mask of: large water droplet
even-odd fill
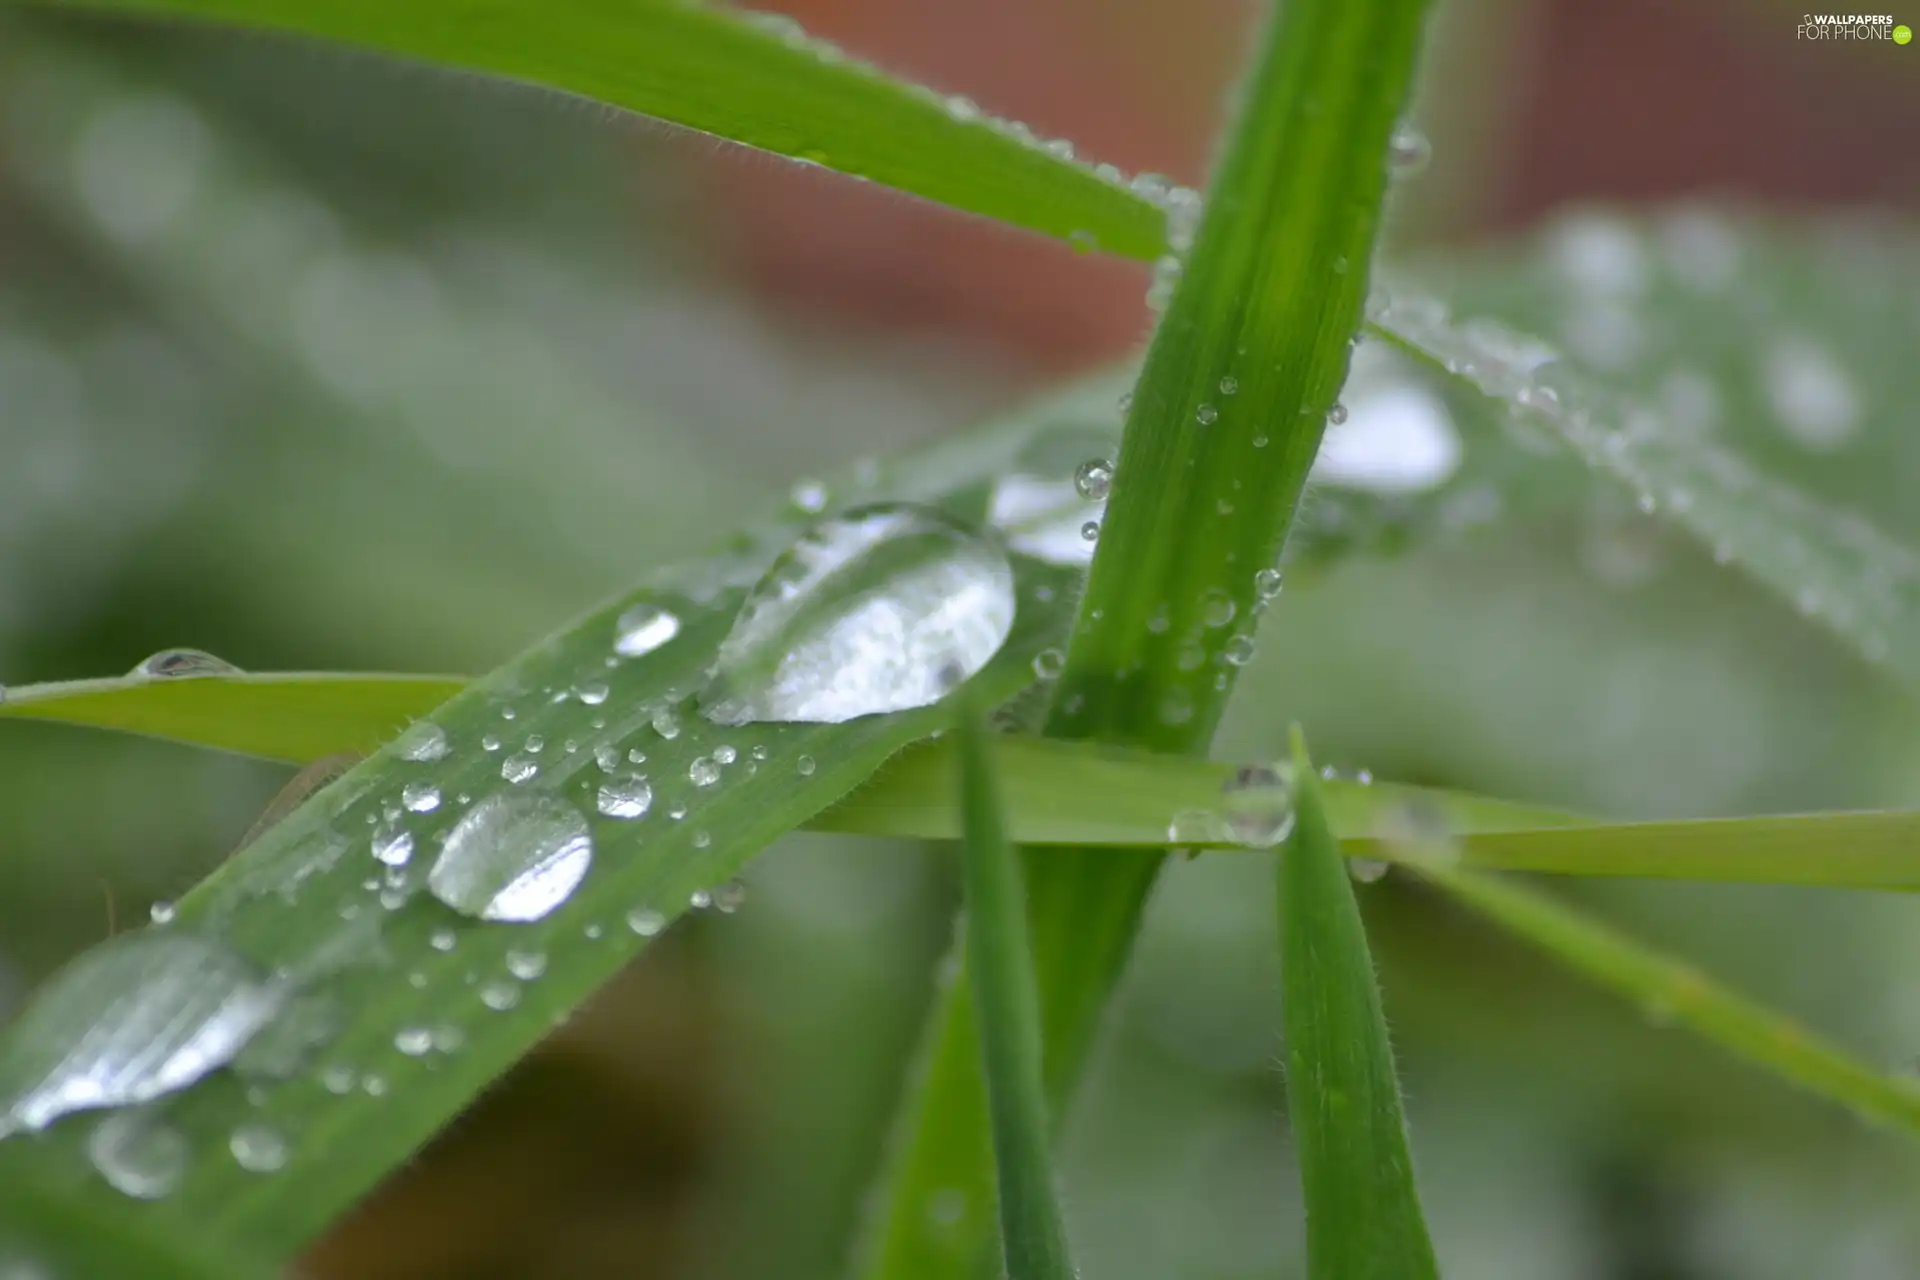
[[[441,800],[441,794],[437,786],[423,781],[415,781],[406,785],[402,792],[402,802],[407,809],[416,813],[430,812],[439,807]]]
[[[150,1112],[128,1109],[103,1118],[91,1131],[86,1147],[91,1164],[112,1187],[130,1197],[146,1200],[162,1199],[176,1188],[184,1174],[191,1153],[185,1137]]]
[[[604,816],[621,819],[635,819],[644,816],[652,805],[653,793],[650,783],[646,779],[636,776],[610,778],[599,787],[597,798],[597,809]]]
[[[1295,819],[1291,778],[1286,771],[1266,766],[1241,767],[1222,787],[1222,814],[1233,838],[1242,844],[1262,848],[1278,845],[1291,834]]]
[[[842,722],[860,716],[930,705],[983,667],[1004,643],[1016,612],[1012,570],[1001,548],[933,510],[900,505],[861,508],[818,525],[777,561],[749,596],[719,652],[705,715],[719,724],[743,724],[758,721]]]
[[[1081,498],[1091,501],[1105,501],[1110,493],[1114,465],[1108,459],[1096,458],[1082,462],[1076,470],[1074,478],[1075,489]]]
[[[144,659],[131,670],[130,676],[154,679],[173,679],[216,676],[229,676],[242,674],[241,669],[226,660],[204,651],[188,648],[174,648],[159,651]]]
[[[569,897],[588,871],[594,846],[585,818],[570,806],[544,795],[495,795],[477,804],[449,832],[428,876],[428,888],[440,901],[463,914],[493,921],[530,922],[546,916]]]
[[[675,614],[655,604],[644,602],[629,608],[620,615],[616,623],[615,651],[623,656],[634,657],[643,656],[669,642],[679,633],[681,622]]]
[[[245,960],[215,943],[186,934],[141,931],[122,935],[83,954],[48,981],[32,1004],[10,1027],[0,1049],[0,1136],[22,1128],[36,1130],[69,1113],[94,1108],[139,1104],[184,1088],[228,1063],[277,1012],[285,998],[285,987],[261,977]]]
[[[430,722],[422,721],[413,725],[401,736],[396,745],[396,750],[403,759],[419,762],[430,762],[440,760],[448,754],[449,746],[447,735],[441,727]]]

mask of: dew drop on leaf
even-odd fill
[[[663,913],[649,908],[634,908],[626,917],[628,927],[637,937],[650,938],[658,934],[665,926],[667,922]]]
[[[417,762],[433,762],[444,758],[449,752],[448,737],[439,725],[424,720],[413,725],[401,736],[396,745],[396,752],[404,759]]]
[[[615,652],[623,656],[638,657],[651,652],[672,640],[680,631],[680,620],[675,614],[655,604],[642,602],[620,614],[616,624]]]
[[[507,953],[506,964],[509,972],[514,977],[524,982],[530,982],[536,980],[544,974],[548,962],[544,952],[514,950]]]
[[[263,1124],[247,1124],[235,1129],[229,1139],[229,1149],[236,1162],[242,1169],[255,1173],[272,1173],[284,1167],[289,1157],[289,1148],[285,1137],[277,1130]]]
[[[1424,133],[1408,123],[1403,122],[1394,129],[1389,142],[1389,165],[1396,176],[1409,177],[1417,174],[1426,168],[1431,156],[1431,145]]]
[[[604,816],[619,819],[636,819],[644,816],[652,806],[653,788],[645,778],[631,776],[610,778],[599,786],[596,804],[598,812]]]
[[[226,660],[201,650],[186,648],[173,648],[156,652],[140,662],[130,672],[131,676],[152,679],[174,679],[219,676],[230,676],[243,674],[240,668]]]
[[[1015,610],[1013,571],[1000,547],[938,512],[905,504],[861,508],[815,526],[773,565],[747,598],[717,656],[704,714],[716,723],[736,725],[761,721],[839,723],[861,716],[928,706],[986,665],[1009,635]]]
[[[1109,497],[1113,473],[1113,464],[1109,459],[1096,458],[1083,461],[1075,471],[1074,482],[1076,491],[1081,498],[1090,501],[1104,501]]]
[[[1262,848],[1278,845],[1291,833],[1295,820],[1292,782],[1286,771],[1268,766],[1247,766],[1239,770],[1222,785],[1221,812],[1233,840],[1247,846]]]
[[[437,899],[462,914],[491,921],[528,922],[543,918],[571,896],[591,865],[594,844],[585,819],[578,811],[556,799],[531,793],[490,796],[471,809],[448,833],[428,877],[428,887]]]
[[[178,1186],[189,1162],[190,1148],[185,1138],[156,1115],[129,1108],[101,1119],[90,1132],[86,1152],[92,1165],[108,1184],[123,1194],[136,1199],[153,1200],[164,1198]]]
[[[238,955],[211,941],[182,933],[141,931],[121,935],[81,955],[48,981],[0,1045],[0,1136],[20,1129],[39,1130],[65,1114],[88,1109],[140,1104],[182,1089],[229,1063],[276,1014],[285,1000],[286,987],[263,976]]]
[[[441,802],[441,795],[437,786],[423,781],[416,781],[406,785],[402,792],[402,802],[407,810],[417,813],[430,812],[438,808]]]
[[[507,782],[516,784],[528,781],[537,776],[539,769],[538,762],[527,752],[516,752],[508,756],[502,761],[501,776]]]

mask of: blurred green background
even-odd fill
[[[703,547],[802,477],[945,433],[1051,380],[1124,356],[1146,335],[1145,272],[549,94],[261,36],[8,15],[0,18],[0,682],[117,673],[163,645],[202,646],[247,667],[481,671],[656,564]],[[837,1275],[948,932],[956,887],[945,849],[797,836],[756,864],[739,914],[685,922],[309,1255],[313,1277],[825,1277]],[[1217,755],[1275,757],[1293,717],[1340,768],[1633,817],[1920,803],[1920,745],[1910,707],[1796,617],[1602,499],[1387,557],[1358,557],[1290,586],[1244,679]],[[1422,1183],[1448,1274],[1473,1280],[1872,1280],[1920,1275],[1917,1153],[1657,1026],[1393,878],[1364,891],[1408,1090]],[[1433,167],[1401,193],[1393,240],[1406,249],[1478,243],[1583,201],[1718,196],[1776,206],[1920,208],[1920,79],[1838,47],[1796,45],[1785,4],[1474,0],[1443,7],[1419,117],[1436,143]],[[1297,1275],[1302,1226],[1285,1120],[1269,876],[1254,857],[1183,861],[1166,876],[1065,1152],[1067,1203],[1087,1275],[1109,1280]],[[1198,183],[1253,10],[1228,0],[811,0],[790,10],[824,36],[1116,162]],[[0,731],[0,1017],[52,966],[186,888],[225,855],[283,780],[283,770],[178,748],[14,722]],[[1568,890],[1892,1066],[1920,1056],[1920,911],[1906,899],[1827,892],[1609,884]]]

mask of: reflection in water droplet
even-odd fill
[[[136,665],[130,672],[130,676],[154,679],[173,679],[218,676],[242,675],[241,669],[227,661],[204,651],[187,648],[175,648],[156,652]]]
[[[272,1173],[284,1167],[289,1157],[289,1149],[286,1140],[277,1130],[262,1124],[248,1124],[234,1130],[229,1141],[229,1149],[236,1162],[242,1169],[255,1173]]]
[[[443,758],[449,753],[449,744],[447,736],[441,727],[431,722],[422,721],[411,726],[396,743],[396,751],[403,759],[419,762],[432,762]]]
[[[1240,769],[1222,787],[1222,812],[1233,839],[1242,844],[1259,848],[1277,846],[1289,836],[1294,824],[1293,787],[1287,770],[1264,766],[1248,766]]]
[[[839,723],[856,717],[929,705],[982,668],[1003,644],[1011,628],[1015,607],[1012,569],[1000,548],[934,510],[893,505],[863,508],[816,526],[778,560],[749,596],[718,654],[706,716],[720,724],[743,724],[758,721]]]
[[[636,776],[608,778],[600,787],[597,796],[597,810],[604,816],[621,819],[635,819],[646,815],[652,803],[653,791],[647,779]]]
[[[182,1179],[190,1156],[189,1144],[179,1132],[166,1125],[157,1115],[130,1108],[105,1117],[91,1130],[87,1145],[88,1159],[110,1186],[129,1197],[146,1200],[159,1200],[172,1192]]]
[[[525,922],[541,919],[566,900],[584,877],[592,861],[593,843],[586,821],[574,808],[549,797],[527,794],[505,794],[482,800],[446,834],[444,845],[429,874],[428,885],[434,896],[454,910],[486,920]]]
[[[144,931],[121,935],[83,954],[49,980],[0,1043],[0,1136],[19,1129],[39,1129],[71,1111],[142,1103],[186,1087],[228,1063],[280,1009],[286,988],[265,979],[237,955],[212,942],[186,934]]]
[[[636,657],[649,653],[672,640],[680,631],[680,621],[675,614],[654,604],[640,603],[628,609],[620,615],[616,623],[615,652],[623,656]]]

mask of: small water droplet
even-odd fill
[[[320,1079],[323,1087],[327,1092],[336,1096],[344,1096],[353,1090],[357,1082],[357,1075],[352,1067],[342,1064],[332,1064],[321,1070]]]
[[[816,762],[811,756],[802,754],[797,761],[797,771],[801,777],[811,777],[816,771]]]
[[[712,896],[709,890],[699,889],[692,892],[689,896],[690,907],[695,910],[706,910],[712,906]]]
[[[520,996],[519,988],[511,982],[497,980],[484,985],[480,991],[481,1002],[488,1008],[497,1012],[505,1012],[517,1006]]]
[[[1361,884],[1372,884],[1384,878],[1390,869],[1390,863],[1383,860],[1358,857],[1350,857],[1347,861],[1347,867],[1351,880]]]
[[[644,816],[650,808],[653,798],[653,789],[647,779],[634,775],[624,777],[610,778],[601,785],[598,791],[596,805],[598,812],[607,817],[621,819],[636,819]]]
[[[626,918],[627,925],[631,932],[640,937],[650,938],[658,934],[665,926],[667,922],[663,913],[649,908],[636,908],[629,912]]]
[[[617,654],[628,657],[639,657],[651,652],[672,640],[680,631],[680,620],[675,614],[655,604],[644,602],[631,607],[621,614],[615,624],[616,638],[614,647]]]
[[[1336,401],[1327,412],[1326,419],[1329,424],[1336,426],[1346,423],[1348,419],[1348,411],[1343,403]]]
[[[533,951],[512,950],[507,953],[506,962],[508,970],[514,977],[523,981],[535,981],[546,971],[547,959],[543,952]]]
[[[1255,637],[1249,633],[1240,633],[1230,638],[1222,651],[1222,655],[1229,664],[1235,666],[1243,666],[1252,659],[1256,650]]]
[[[1206,592],[1202,599],[1202,619],[1207,628],[1214,629],[1225,627],[1233,621],[1236,613],[1236,604],[1227,592],[1217,587]]]
[[[730,880],[712,892],[712,900],[715,908],[725,914],[735,913],[744,903],[747,893],[746,885],[742,880]]]
[[[439,725],[426,721],[420,721],[411,726],[397,741],[395,749],[402,759],[418,762],[433,762],[444,758],[449,752],[449,741],[445,732]]]
[[[445,953],[453,951],[457,947],[458,936],[455,930],[443,926],[434,930],[430,936],[430,944],[434,950]]]
[[[480,802],[450,830],[428,877],[428,887],[441,902],[466,915],[494,921],[529,922],[546,916],[570,896],[590,867],[594,845],[585,819],[575,809],[547,796],[514,793],[494,796]]]
[[[516,752],[503,759],[500,772],[503,779],[509,783],[518,784],[534,778],[539,772],[538,762],[530,755],[524,752]]]
[[[573,692],[581,703],[588,706],[597,706],[605,703],[610,693],[609,686],[602,682],[589,682],[577,686]]]
[[[711,846],[711,834],[705,830],[697,830],[691,840],[694,848],[703,850]]]
[[[538,754],[544,750],[545,740],[542,735],[534,734],[527,737],[524,744],[524,750],[530,754]]]
[[[1080,532],[1083,540],[1090,543],[1098,541],[1101,530],[1101,522],[1097,520],[1088,520],[1081,525]]]
[[[1229,375],[1221,378],[1218,384],[1218,388],[1221,395],[1230,397],[1238,393],[1239,387],[1238,379]]]
[[[208,940],[182,933],[142,931],[118,936],[81,955],[46,982],[0,1044],[0,1136],[19,1129],[39,1130],[65,1114],[88,1109],[138,1104],[180,1090],[229,1063],[281,1009],[287,988],[263,977],[236,954]]]
[[[672,707],[665,707],[655,712],[651,719],[651,725],[656,734],[666,740],[676,739],[681,731],[678,719]]]
[[[931,705],[985,665],[1007,639],[1015,609],[1012,569],[1002,549],[935,510],[901,505],[863,507],[815,526],[776,562],[751,592],[719,652],[705,715],[718,724],[742,724],[760,721],[839,723],[859,716]]]
[[[240,667],[205,651],[188,648],[173,648],[158,651],[140,662],[130,672],[130,676],[154,679],[172,679],[242,675]]]
[[[432,1044],[430,1032],[424,1027],[407,1027],[397,1032],[394,1038],[394,1049],[407,1056],[421,1057],[430,1051]]]
[[[490,753],[498,751],[502,747],[502,742],[498,735],[487,733],[480,739],[482,750]]]
[[[1219,412],[1217,408],[1210,404],[1202,404],[1196,409],[1195,420],[1198,424],[1204,426],[1211,425],[1218,420]]]
[[[430,812],[438,808],[441,802],[441,794],[437,786],[423,781],[416,781],[406,785],[402,792],[402,801],[406,809],[416,813]]]
[[[1238,770],[1222,786],[1222,812],[1233,839],[1244,845],[1260,848],[1276,846],[1288,837],[1294,825],[1293,788],[1287,771],[1268,766],[1248,766]]]
[[[252,1124],[239,1127],[230,1135],[229,1148],[238,1166],[250,1172],[263,1174],[277,1171],[285,1166],[289,1157],[288,1143],[278,1131],[265,1125]]]
[[[368,1073],[361,1081],[361,1089],[368,1097],[383,1097],[388,1091],[388,1083],[384,1077],[377,1073]]]
[[[1255,577],[1254,582],[1256,594],[1261,602],[1270,602],[1281,593],[1283,586],[1283,576],[1280,570],[1273,568],[1259,570]]]
[[[173,902],[166,900],[159,900],[150,904],[149,913],[151,921],[156,925],[165,925],[171,923],[176,913],[176,908]]]
[[[622,757],[620,750],[616,745],[604,744],[593,749],[593,757],[597,766],[604,772],[611,773],[615,772],[621,767]]]
[[[410,860],[414,850],[414,837],[410,831],[397,827],[387,827],[376,831],[371,842],[372,853],[376,860],[389,867],[404,867]]]
[[[1060,649],[1051,647],[1041,650],[1034,658],[1032,665],[1036,676],[1042,680],[1053,680],[1059,676],[1064,667],[1065,655]]]
[[[715,749],[713,756],[716,762],[723,766],[735,763],[738,757],[736,749],[729,744],[722,744]]]
[[[1081,498],[1091,501],[1104,501],[1109,497],[1113,473],[1113,465],[1110,460],[1102,458],[1084,460],[1077,468],[1074,477],[1075,490]]]
[[[186,1138],[151,1112],[129,1109],[104,1117],[90,1132],[86,1149],[91,1164],[114,1189],[134,1199],[155,1200],[164,1198],[178,1186],[184,1174],[191,1154]]]
[[[703,788],[715,785],[720,781],[722,772],[718,764],[707,757],[698,757],[689,765],[688,776],[695,785]]]
[[[1431,157],[1431,145],[1425,134],[1407,122],[1402,122],[1394,129],[1389,142],[1389,166],[1397,177],[1411,177],[1424,170]]]
[[[825,510],[830,498],[829,491],[824,483],[816,479],[802,479],[794,484],[790,492],[790,498],[794,506],[804,513],[817,514]]]

